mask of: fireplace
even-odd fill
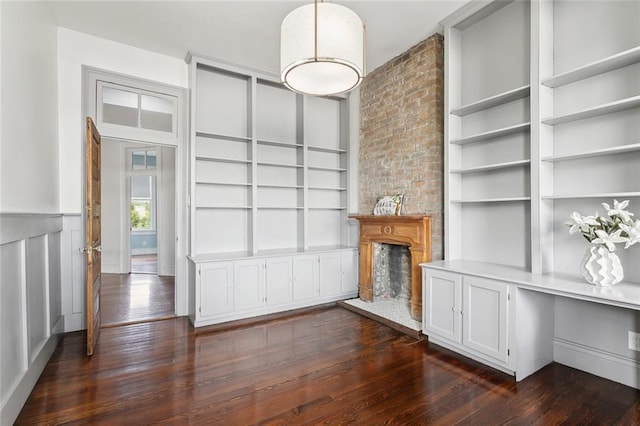
[[[411,255],[407,246],[392,244],[373,242],[372,270],[373,300],[375,302],[393,299],[398,300],[409,306],[410,302],[411,288]]]
[[[359,220],[360,226],[360,274],[359,293],[360,299],[369,302],[374,301],[374,280],[383,275],[374,272],[374,258],[375,244],[380,243],[403,246],[408,248],[410,260],[410,291],[409,300],[411,317],[415,320],[421,321],[422,311],[422,292],[420,263],[431,261],[431,236],[430,217],[422,215],[392,216],[364,216],[358,215],[349,217]]]

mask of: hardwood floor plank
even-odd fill
[[[640,416],[640,391],[554,363],[518,384],[511,377],[422,340],[415,339],[374,321],[338,307],[332,307],[234,328],[211,330],[194,330],[185,318],[103,329],[93,358],[84,357],[84,337],[82,333],[70,333],[63,337],[17,420],[17,425],[48,424],[159,424],[227,425],[248,424],[276,425],[289,424],[469,424],[636,424]]]
[[[103,326],[112,326],[175,316],[175,293],[174,276],[161,276],[150,274],[112,274],[102,273],[101,301],[102,321]]]

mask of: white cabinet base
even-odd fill
[[[256,256],[234,259],[191,258],[190,288],[194,295],[191,319],[194,327],[199,327],[315,306],[357,297],[357,248],[342,248],[313,253],[306,252],[268,256]]]
[[[426,335],[430,344],[438,345],[485,365],[515,377],[517,381],[521,380],[514,369],[500,363],[494,362],[482,355],[479,355],[469,350],[462,345],[453,343],[445,339],[441,339],[436,336]]]

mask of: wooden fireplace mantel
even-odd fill
[[[430,217],[425,215],[385,216],[361,215],[350,215],[349,218],[358,220],[360,225],[360,262],[359,273],[360,277],[359,290],[359,297],[365,301],[372,301],[373,295],[372,275],[373,267],[373,243],[384,243],[408,246],[411,254],[411,317],[416,320],[421,321],[422,315],[422,292],[420,263],[431,262],[431,226]]]

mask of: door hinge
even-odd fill
[[[201,313],[201,307],[198,308],[199,313]]]
[[[510,301],[511,297],[510,299],[510,295],[511,294],[507,293],[507,300]]]
[[[199,268],[198,271],[198,275],[201,276],[201,268]]]
[[[510,349],[507,349],[507,356],[510,356]]]

